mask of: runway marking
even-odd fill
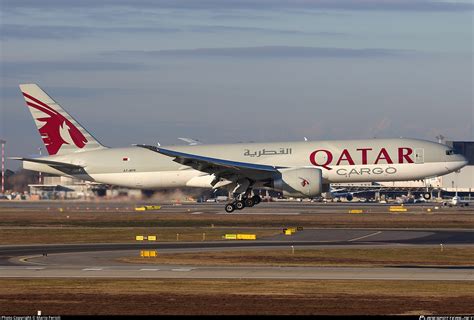
[[[285,213],[265,212],[235,212],[235,211],[232,213],[222,212],[218,212],[215,214],[222,215],[299,215],[302,213],[298,212],[289,212]]]
[[[37,262],[29,261],[29,259],[32,259],[44,256],[42,255],[35,255],[33,256],[28,256],[19,258],[18,261],[20,261],[22,263],[36,265],[48,265],[43,263]]]
[[[84,268],[86,269],[82,269],[82,271],[100,271],[104,269],[101,268]]]
[[[155,269],[149,268],[150,269],[144,268],[139,270],[142,271],[159,271],[159,269]]]
[[[355,241],[366,238],[377,235],[383,232],[381,231],[380,231],[367,235],[352,239],[348,240],[350,242]]]
[[[171,271],[186,272],[188,272],[192,270],[191,268],[179,268],[177,269],[171,269]]]

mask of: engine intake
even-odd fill
[[[289,169],[281,169],[273,181],[273,189],[282,192],[284,196],[299,197],[312,197],[320,195],[322,191],[322,170],[317,168],[293,168]]]

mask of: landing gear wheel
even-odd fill
[[[239,200],[240,201],[236,201],[235,204],[235,208],[239,210],[242,210],[245,206],[244,202]]]
[[[225,211],[228,213],[230,213],[234,211],[235,210],[235,206],[234,205],[230,203],[231,204],[227,204],[225,207]]]
[[[248,198],[244,200],[245,207],[253,207],[255,203],[254,202],[253,198]]]
[[[429,193],[425,193],[423,196],[425,200],[430,200],[431,198],[431,194]]]
[[[256,205],[260,203],[261,201],[261,200],[260,196],[256,195],[251,198],[253,201],[254,205]]]

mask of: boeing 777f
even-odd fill
[[[414,180],[444,175],[459,169],[467,164],[466,159],[447,146],[439,143],[415,139],[375,139],[228,144],[214,145],[195,145],[166,147],[146,145],[138,145],[122,148],[107,148],[96,139],[36,84],[22,84],[20,88],[38,129],[49,155],[38,158],[14,158],[22,161],[25,169],[72,177],[101,183],[143,189],[176,188],[180,187],[223,188],[233,192],[234,198],[225,207],[227,212],[252,206],[260,202],[260,197],[252,193],[253,188],[266,188],[281,191],[285,196],[302,197],[314,197],[329,190],[329,183]]]

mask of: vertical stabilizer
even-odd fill
[[[87,151],[95,149],[104,148],[99,142],[42,89],[37,84],[21,84],[20,87],[27,105],[32,115],[49,155],[64,154],[83,151]]]

